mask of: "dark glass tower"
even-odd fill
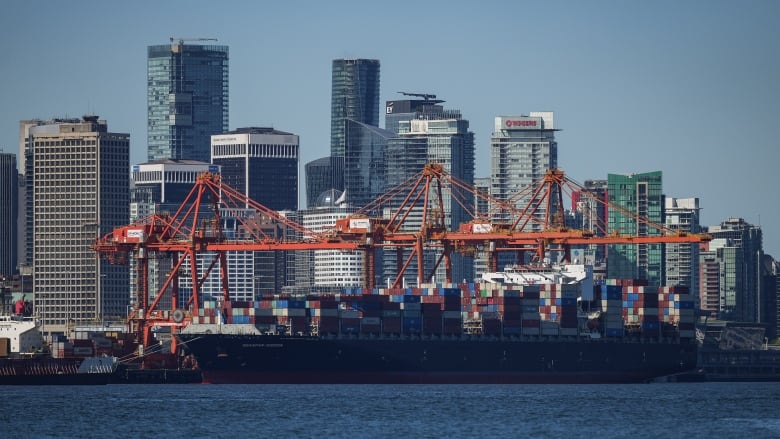
[[[395,133],[347,118],[346,126],[344,169],[344,200],[350,207],[359,208],[364,207],[385,191],[385,179],[384,175],[385,159],[385,150],[388,140],[393,137]]]
[[[345,151],[345,141],[346,119],[350,119],[367,125],[378,126],[379,118],[380,68],[380,60],[360,59],[335,59],[332,66],[331,136],[331,155],[335,157],[344,157]]]
[[[148,117],[147,127],[148,139],[148,160],[153,161],[168,158],[194,160],[204,162],[210,162],[210,136],[228,131],[228,47],[215,45],[194,45],[184,44],[184,40],[172,41],[169,45],[148,46],[148,84],[147,95]]]
[[[307,163],[305,166],[306,184],[306,194],[307,208],[312,208],[318,205],[318,201],[320,196],[327,191],[333,190],[337,188],[343,188],[344,184],[344,161],[343,157],[335,157],[330,156],[317,159]],[[343,189],[337,189],[340,196]]]
[[[299,137],[291,133],[280,131],[272,128],[251,127],[238,129],[227,133],[212,136],[212,163],[220,165],[224,182],[256,201],[273,210],[298,210],[298,185]]]
[[[16,155],[14,154],[0,152],[0,248],[4,249],[0,253],[0,275],[10,275],[15,273],[17,266],[18,211],[18,185],[19,175],[16,163]]]

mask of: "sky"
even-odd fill
[[[146,162],[146,46],[168,43],[170,37],[218,38],[217,44],[229,46],[230,127],[269,126],[301,136],[300,180],[305,162],[329,155],[331,63],[336,58],[368,58],[381,60],[381,108],[386,100],[403,99],[399,91],[436,94],[448,109],[460,109],[476,136],[476,177],[490,176],[490,140],[495,116],[527,114],[532,111],[554,111],[559,165],[572,180],[606,179],[608,173],[636,173],[662,170],[665,195],[678,198],[699,197],[702,225],[715,225],[733,216],[763,227],[764,251],[780,259],[780,205],[776,192],[780,170],[780,1],[660,0],[651,2],[618,0],[570,1],[368,1],[75,1],[5,0],[0,7],[0,150],[18,154],[19,120],[95,114],[108,121],[109,130],[131,135],[131,164]]]

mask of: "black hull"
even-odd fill
[[[395,339],[323,338],[300,336],[207,334],[182,334],[178,337],[196,357],[203,372],[203,381],[211,383],[432,383],[643,383],[658,377],[693,370],[696,366],[696,344],[621,342],[600,340],[586,341],[518,341],[475,339],[428,340],[418,339]]]
[[[16,375],[0,376],[0,385],[104,385],[109,384],[112,378],[112,374],[99,373],[83,373],[81,374],[57,374],[35,375]]]
[[[62,358],[34,357],[32,358],[6,358],[0,359],[0,385],[108,385],[114,376],[112,372],[79,373],[78,369],[83,360],[76,358]]]

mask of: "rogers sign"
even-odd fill
[[[525,119],[523,120],[506,120],[504,125],[508,128],[517,127],[536,127],[537,125],[537,121],[535,120],[531,120]]]

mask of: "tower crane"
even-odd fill
[[[436,95],[434,94],[418,93],[413,93],[401,91],[397,92],[405,96],[418,97],[422,98],[427,101],[434,100],[436,100]]]

